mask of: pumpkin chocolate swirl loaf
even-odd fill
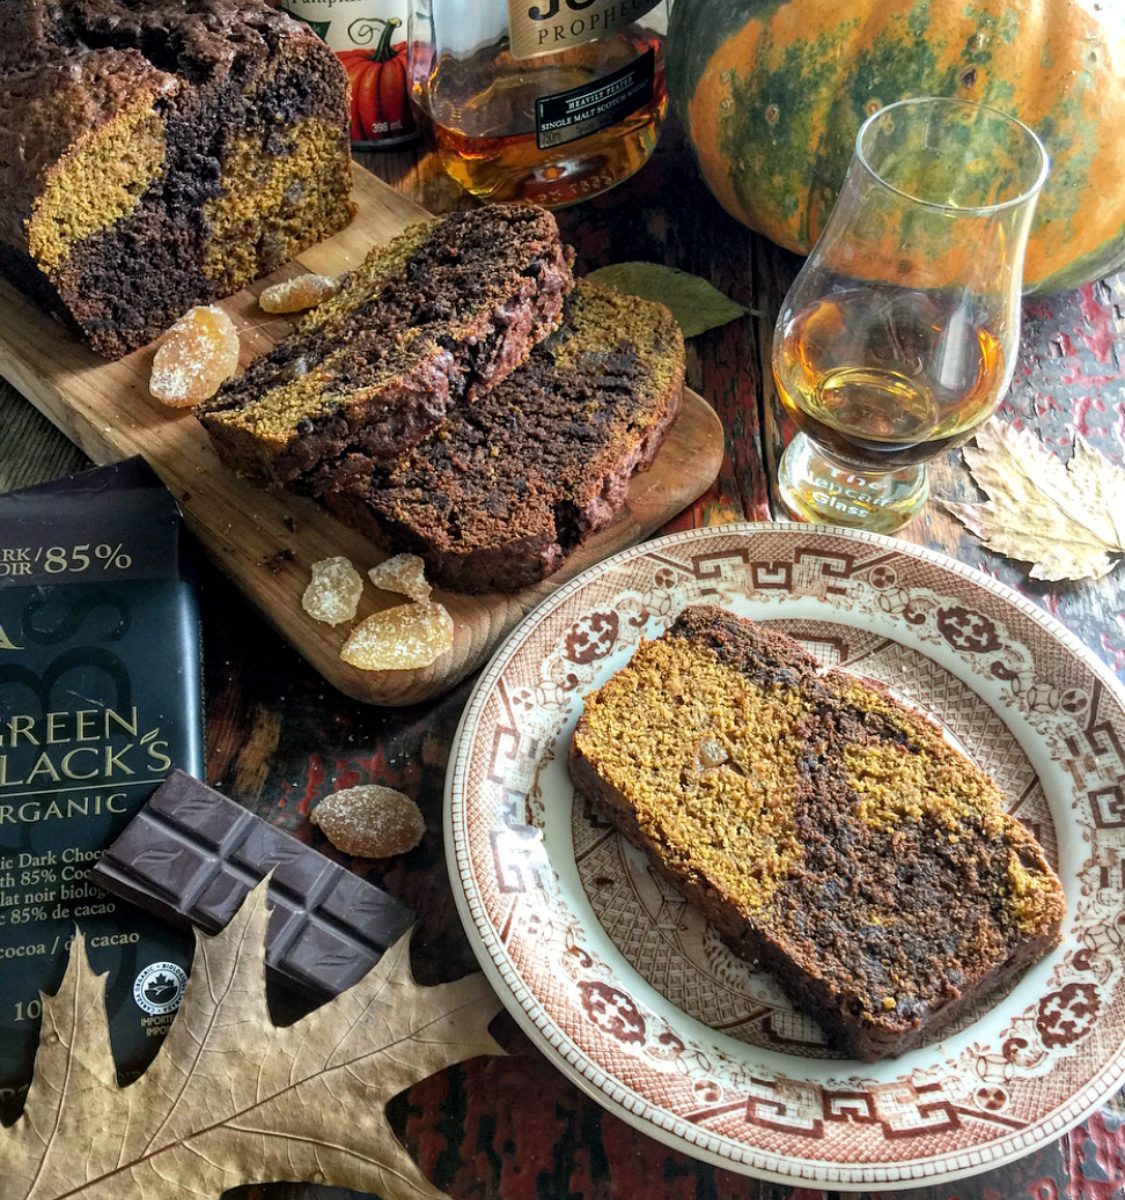
[[[259,0],[0,0],[0,192],[0,270],[42,305],[72,325],[96,351],[114,358],[147,343],[191,306],[229,295],[343,226],[351,217],[347,79],[336,57],[310,29]]]
[[[572,286],[569,249],[562,246],[554,218],[545,210],[520,203],[475,209],[413,226],[386,246],[375,247],[334,298],[320,305],[295,331],[195,410],[223,459],[234,470],[273,485],[293,483],[317,492],[338,488],[373,465],[390,460],[431,432],[455,403],[470,402],[511,373],[559,322],[565,295]]]
[[[573,782],[717,927],[734,949],[770,969],[796,1005],[820,1022],[834,1047],[864,1061],[900,1054],[931,1035],[991,987],[1016,976],[1059,942],[1065,904],[1061,886],[1032,835],[1003,809],[1003,795],[987,776],[944,739],[938,727],[875,686],[836,670],[820,675],[816,661],[791,639],[712,606],[689,607],[660,639],[642,644],[629,665],[588,698],[570,747]]]
[[[526,364],[470,405],[453,409],[435,432],[393,461],[357,475],[344,463],[351,482],[325,498],[335,513],[381,545],[422,555],[430,578],[450,588],[468,592],[517,590],[550,575],[592,533],[605,525],[624,504],[631,475],[650,466],[681,405],[685,348],[679,326],[666,308],[581,280],[568,300],[563,327],[533,350]]]

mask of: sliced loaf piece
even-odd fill
[[[533,351],[527,364],[469,405],[452,410],[438,431],[388,465],[358,473],[346,459],[340,466],[346,482],[326,497],[334,512],[385,547],[421,554],[431,579],[447,587],[465,592],[514,591],[551,574],[586,537],[606,524],[624,504],[631,474],[650,465],[678,411],[683,391],[684,348],[681,331],[666,308],[581,281],[569,300],[563,328]]]
[[[558,326],[565,295],[572,286],[569,250],[562,246],[554,218],[545,210],[521,203],[476,209],[413,226],[388,245],[375,248],[337,296],[317,308],[296,331],[195,410],[224,461],[236,471],[274,485],[342,479],[323,470],[326,464],[347,453],[352,467],[393,459],[436,427],[454,404],[472,401],[523,362],[534,345]]]
[[[819,675],[817,663],[794,640],[711,606],[689,607],[660,639],[642,644],[630,664],[589,697],[569,747],[573,784],[718,928],[734,950],[769,968],[796,1005],[820,1022],[835,1047],[863,1061],[901,1054],[938,1030],[992,986],[1012,979],[1059,942],[1065,904],[1061,886],[1034,837],[1004,810],[1004,796],[985,774],[943,738],[940,728],[877,687],[838,670]]]

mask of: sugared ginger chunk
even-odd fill
[[[454,628],[450,614],[441,604],[427,600],[396,607],[373,614],[352,629],[340,652],[341,660],[363,670],[415,669],[429,665],[453,648]]]
[[[285,314],[303,311],[315,307],[336,294],[340,288],[338,282],[331,277],[309,273],[289,279],[264,289],[259,298],[260,307],[266,312],[272,314]]]
[[[316,620],[333,626],[355,618],[363,588],[363,581],[358,571],[346,557],[338,556],[317,561],[311,565],[311,578],[302,597],[302,608]]]
[[[171,407],[187,407],[214,395],[224,381],[236,372],[239,358],[239,337],[232,320],[222,309],[211,305],[193,307],[171,327],[158,348],[153,363],[149,388],[154,397]]]
[[[368,574],[371,581],[377,588],[396,594],[405,595],[416,601],[424,601],[430,599],[431,587],[425,577],[423,560],[417,555],[402,552],[369,569]]]
[[[361,785],[336,792],[322,800],[309,814],[312,823],[318,826],[333,845],[344,853],[363,857],[382,858],[405,853],[417,846],[426,832],[425,820],[417,804],[407,796],[393,789],[377,785]]]

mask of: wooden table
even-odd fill
[[[441,839],[442,784],[449,745],[472,680],[435,703],[395,711],[362,707],[335,693],[257,618],[228,584],[208,569],[202,576],[209,780],[283,827],[307,838],[309,805],[336,788],[373,780],[402,788],[418,799],[430,829],[420,848],[401,859],[370,866],[369,875],[423,914],[414,945],[414,969],[424,984],[457,977],[475,966],[447,882]],[[459,1200],[819,1200],[827,1193],[755,1182],[676,1154],[612,1116],[558,1074],[504,1014],[492,1026],[508,1057],[476,1060],[426,1080],[393,1102],[392,1123],[428,1177]],[[772,321],[799,262],[728,219],[701,185],[683,148],[673,134],[637,178],[600,199],[559,215],[566,237],[576,245],[580,270],[633,258],[665,262],[703,275],[759,314],[693,340],[689,349],[689,381],[715,405],[727,428],[728,455],[716,487],[671,528],[775,516],[771,477],[785,435],[768,370]],[[1076,429],[1118,462],[1125,458],[1125,275],[1062,295],[1027,302],[1020,367],[998,419],[1036,428],[1050,447],[1066,457]],[[1125,1195],[1125,1092],[1074,1132],[1009,1167],[953,1185],[895,1194],[919,1200],[1121,1200]],[[1063,621],[1125,680],[1125,567],[1096,585],[1042,585],[1029,581],[1023,569],[984,550],[933,503],[901,536],[955,555],[1028,594]],[[0,384],[0,491],[44,480],[85,465],[83,456],[10,390]],[[436,211],[464,202],[428,155],[365,155],[367,166]],[[978,499],[958,452],[932,469],[934,498]],[[281,1184],[237,1190],[238,1200],[344,1200],[343,1190]]]

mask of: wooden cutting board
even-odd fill
[[[8,284],[0,280],[0,373],[99,465],[143,454],[179,501],[189,525],[209,554],[267,619],[332,685],[359,701],[390,705],[410,704],[438,695],[485,661],[502,637],[540,600],[583,569],[651,533],[705,491],[720,470],[724,437],[719,419],[703,399],[688,391],[682,412],[649,472],[634,477],[627,507],[612,524],[581,547],[552,578],[515,594],[470,596],[435,590],[455,621],[454,649],[429,667],[412,671],[362,672],[341,662],[338,655],[349,625],[334,628],[311,620],[299,605],[312,561],[345,554],[363,572],[387,555],[333,518],[316,503],[287,493],[269,493],[237,477],[219,463],[201,426],[189,412],[175,413],[149,397],[147,387],[154,347],[145,348],[113,363],[99,358]],[[385,242],[427,213],[362,168],[354,168],[356,217],[344,231],[302,254],[298,261],[222,303],[240,330],[243,366],[290,331],[291,321],[262,313],[256,297],[266,285],[306,270],[335,275],[357,265],[373,243]],[[367,584],[357,617],[403,602]]]

